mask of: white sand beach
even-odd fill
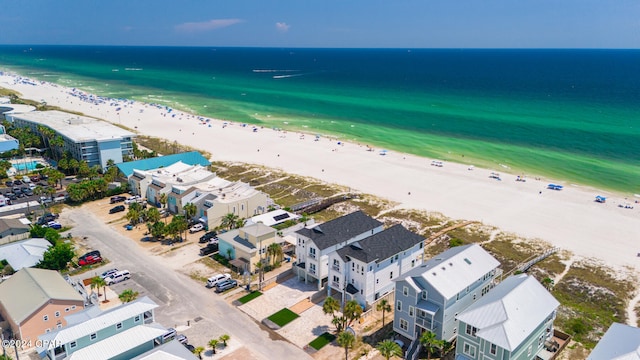
[[[558,180],[527,178],[525,182],[516,181],[516,175],[500,174],[501,180],[489,178],[492,171],[475,167],[470,171],[468,165],[444,163],[442,167],[431,166],[432,160],[390,151],[383,155],[378,151],[367,151],[367,146],[320,138],[317,142],[313,135],[258,128],[255,132],[251,125],[244,127],[237,123],[212,119],[208,122],[193,115],[137,102],[95,103],[70,94],[72,89],[37,81],[21,82],[14,76],[5,74],[0,77],[0,86],[18,91],[24,97],[127,126],[141,134],[163,138],[210,152],[214,160],[246,162],[279,168],[287,172],[317,178],[327,182],[343,185],[400,203],[401,207],[435,211],[456,219],[477,220],[529,238],[539,238],[581,256],[600,259],[609,265],[618,268],[630,266],[640,270],[640,204],[633,203],[639,199],[632,194],[622,195],[575,185]],[[565,185],[562,191],[547,190],[548,183]],[[604,205],[594,201],[596,195],[606,196],[608,201]],[[619,204],[631,204],[633,209],[619,208]]]

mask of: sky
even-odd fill
[[[370,48],[640,48],[640,1],[636,0],[323,0],[118,0],[101,1],[81,0],[3,0],[0,13],[0,44],[192,46]]]

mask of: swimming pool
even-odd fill
[[[13,166],[17,171],[23,171],[27,170],[28,171],[32,171],[36,169],[36,165],[40,163],[36,161],[32,161],[28,162],[14,163]]]

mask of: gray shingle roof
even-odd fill
[[[347,257],[356,259],[366,263],[382,261],[396,254],[411,248],[424,240],[424,238],[408,230],[401,225],[397,224],[383,231],[356,242],[337,251],[343,260],[347,261]]]
[[[304,228],[295,232],[311,239],[320,250],[325,249],[337,244],[348,240],[368,231],[370,231],[382,225],[381,222],[365,214],[361,210],[335,219],[316,226],[312,228]]]

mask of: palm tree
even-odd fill
[[[195,354],[200,358],[198,359],[202,359],[202,352],[204,352],[204,347],[199,346],[194,349],[193,352]]]
[[[385,359],[388,360],[393,356],[402,357],[402,349],[395,341],[388,339],[383,341],[382,341],[377,344],[376,348]]]
[[[335,298],[331,297],[327,297],[324,302],[323,305],[323,313],[329,315],[333,315],[340,310],[340,303]]]
[[[185,216],[186,217],[188,221],[193,219],[197,212],[197,207],[195,204],[191,203],[186,203],[183,208]]]
[[[355,342],[355,337],[351,332],[347,331],[343,331],[338,335],[337,340],[337,341],[340,346],[345,348],[345,360],[348,360],[348,352],[349,348],[353,347],[353,346]]]
[[[185,234],[184,238],[186,239],[186,232],[188,229],[188,223],[185,217],[180,215],[175,215],[177,216],[174,216],[170,225],[175,224],[171,226],[174,226],[176,231],[181,234],[184,232]]]
[[[391,312],[392,308],[387,299],[382,299],[376,306],[376,310],[378,311],[382,311],[382,326],[384,329],[385,323],[385,313],[387,312]]]
[[[427,353],[427,359],[430,359],[432,354],[438,349],[437,344],[439,340],[436,338],[436,334],[430,331],[426,331],[424,332],[423,332],[420,338],[420,343],[425,349]]]
[[[136,291],[131,290],[133,289],[126,289],[119,295],[119,299],[120,299],[122,303],[126,303],[130,302],[134,300],[138,297],[139,293]]]
[[[219,340],[223,342],[223,344],[226,348],[227,344],[227,340],[228,341],[230,340],[230,336],[228,334],[224,334],[219,337]]]
[[[346,302],[343,309],[343,317],[345,318],[345,322],[344,327],[345,329],[350,326],[356,320],[360,319],[363,312],[362,306],[355,300],[351,300]]]
[[[443,339],[444,340],[440,340],[436,343],[436,347],[439,349],[441,358],[445,356],[445,354],[446,354],[453,349],[453,343],[447,341]]]
[[[212,353],[215,354],[216,354],[216,348],[219,342],[217,339],[211,339],[208,343],[208,344],[212,349]]]
[[[158,199],[158,201],[161,205],[162,209],[164,209],[167,203],[167,194],[165,193],[161,193]]]
[[[91,286],[94,286],[99,289],[101,287],[103,288],[104,298],[104,302],[107,302],[106,289],[107,284],[106,283],[104,279],[98,276],[95,277],[91,279]]]
[[[154,223],[159,221],[160,219],[160,213],[158,209],[153,207],[150,207],[146,212],[146,218],[148,222]]]
[[[239,218],[238,215],[236,215],[232,213],[227,213],[222,219],[221,224],[220,226],[229,230],[231,230],[236,224]]]
[[[68,167],[73,170],[73,175],[77,174],[79,166],[79,163],[77,159],[73,158],[71,158],[68,162]]]
[[[98,285],[99,280],[102,279],[98,276],[94,276],[96,277],[91,278],[90,288],[93,294],[93,290],[96,288],[98,288],[98,296],[99,294],[99,289],[101,285]]]
[[[282,258],[283,254],[282,247],[280,244],[276,243],[271,243],[267,248],[267,253],[272,261],[271,261],[274,266],[276,262],[280,262]]]
[[[63,138],[59,135],[50,140],[50,147],[52,155],[56,161],[59,159],[58,155],[60,154],[60,150],[63,145],[64,147],[64,142]]]

